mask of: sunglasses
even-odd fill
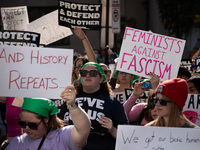
[[[85,70],[80,70],[80,73],[81,77],[86,77],[87,73],[88,75],[88,72],[91,77],[96,77],[97,75],[98,73],[99,75],[99,71],[95,70],[89,70],[91,71]]]
[[[155,106],[154,102],[149,102],[147,106],[147,107],[152,110],[156,107]]]
[[[161,99],[156,98],[154,101],[155,106],[156,105],[158,101],[159,101],[159,102],[162,106],[166,106],[168,102],[169,103],[173,101],[169,101]]]
[[[80,63],[78,66],[74,66],[74,71],[76,68],[81,69],[82,67],[82,65]]]
[[[111,73],[111,70],[104,70],[105,76],[108,72]]]
[[[37,124],[38,123],[33,123],[29,122],[27,123],[23,121],[21,121],[21,120],[17,122],[20,127],[22,128],[26,128],[27,124],[29,128],[33,130],[37,130],[39,125],[43,120],[43,119]]]

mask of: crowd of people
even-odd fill
[[[111,49],[107,46],[99,51],[93,49],[87,37],[81,28],[74,28],[74,34],[82,41],[85,51],[85,57],[78,53],[74,53],[74,58],[72,74],[71,85],[66,86],[65,90],[61,93],[60,97],[66,100],[59,111],[51,99],[37,98],[9,97],[0,97],[0,100],[6,104],[6,138],[1,143],[2,145],[0,149],[6,149],[8,150],[19,149],[23,150],[28,149],[49,149],[56,150],[71,149],[76,150],[80,149],[87,150],[114,150],[116,142],[117,130],[118,125],[125,125],[129,124],[133,125],[148,126],[179,127],[200,128],[190,121],[182,112],[184,106],[187,99],[188,94],[200,94],[200,76],[197,71],[193,74],[184,68],[180,67],[177,77],[172,79],[161,82],[157,75],[151,72],[148,74],[150,79],[145,79],[139,76],[116,70],[117,62],[114,61],[115,56]],[[121,101],[116,97],[116,93],[125,92],[125,88],[133,91],[131,95]],[[137,102],[137,99],[148,90],[148,96],[145,102]],[[142,87],[145,82],[150,82],[153,87],[150,89]],[[115,63],[115,66],[113,70],[108,66]]]

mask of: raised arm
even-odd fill
[[[75,99],[76,95],[76,91],[74,86],[67,86],[63,92],[61,94],[61,98],[66,99],[66,104],[68,105],[69,111],[71,115],[74,126],[72,129],[71,134],[72,140],[75,145],[79,148],[83,147],[87,139],[90,132],[91,124],[90,120],[88,116],[82,108],[77,105],[76,106]]]
[[[92,47],[87,37],[84,33],[82,29],[80,28],[75,28],[74,31],[75,35],[77,36],[82,40],[84,47],[85,48],[88,59],[90,62],[96,62],[96,60],[94,52]]]

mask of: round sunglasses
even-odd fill
[[[80,70],[80,73],[81,77],[86,77],[87,73],[88,75],[88,72],[91,77],[96,77],[97,75],[98,73],[99,75],[99,71],[97,70],[89,70],[91,71],[85,70]]]
[[[26,128],[27,124],[29,128],[33,130],[37,130],[39,125],[43,120],[43,118],[38,124],[36,123],[32,123],[30,122],[26,123],[25,121],[21,121],[21,120],[17,122],[20,127],[22,128]]]
[[[166,106],[168,102],[169,103],[173,101],[166,101],[168,100],[160,99],[156,98],[154,101],[155,106],[156,105],[158,101],[159,101],[159,102],[162,106]]]

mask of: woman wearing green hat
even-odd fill
[[[8,146],[7,150],[19,149],[22,150],[37,150],[41,149],[52,150],[78,150],[82,148],[86,143],[87,138],[89,134],[91,125],[88,117],[84,110],[75,103],[76,89],[72,86],[68,86],[61,94],[62,98],[67,100],[67,104],[70,109],[69,109],[74,126],[69,126],[63,127],[62,121],[56,116],[58,112],[57,108],[51,100],[42,98],[24,98],[24,102],[21,109],[21,120],[18,121],[18,125],[23,128],[25,132],[23,135],[15,137]]]
[[[119,100],[123,105],[126,100],[127,100],[125,94],[125,89],[133,89],[132,85],[138,78],[138,76],[127,73],[120,71],[116,71],[115,75],[113,76],[116,77],[119,83],[119,86],[113,90],[114,93],[114,97],[118,100]],[[121,97],[118,95],[121,95],[119,94],[124,95],[123,98],[119,98]]]
[[[110,97],[111,93],[112,92],[108,83],[107,83],[104,71],[99,64],[90,62],[85,64],[80,71],[80,83],[77,89],[77,95],[76,99],[81,107],[83,108],[88,115],[90,119],[92,124],[90,133],[87,141],[87,145],[82,150],[115,150],[115,139],[112,135],[112,131],[105,128],[107,121],[112,121],[115,128],[120,124],[127,124],[128,122],[123,106],[117,100]],[[61,108],[60,115],[61,119],[65,120],[69,119],[69,124],[72,124],[73,119],[71,121],[70,115],[65,104],[65,102]],[[102,118],[108,120],[101,123]]]

